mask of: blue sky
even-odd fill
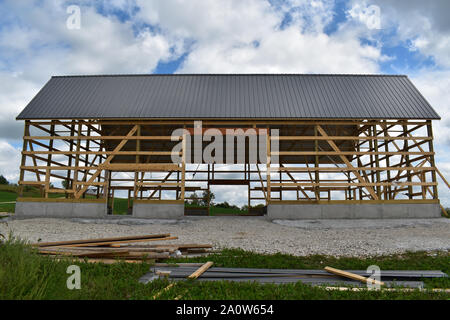
[[[434,123],[438,166],[449,178],[450,174],[450,105],[450,23],[446,13],[450,12],[450,1],[444,0],[360,0],[222,0],[168,0],[56,1],[24,1],[2,0],[0,4],[0,116],[0,173],[17,182],[23,124],[14,120],[16,116],[52,75],[72,74],[139,73],[368,73],[407,74],[443,119]],[[67,6],[79,5],[81,22],[80,29],[67,29],[68,16]],[[448,190],[440,187],[441,197],[450,205]]]

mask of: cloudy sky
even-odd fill
[[[407,74],[443,119],[434,122],[435,146],[437,153],[437,166],[450,178],[450,20],[447,15],[450,10],[449,0],[354,0],[266,0],[115,0],[111,1],[13,0],[1,0],[0,5],[0,172],[11,181],[17,181],[23,123],[14,120],[17,115],[52,75],[131,73],[366,73]],[[70,5],[77,5],[80,9],[81,23],[79,29],[75,27]],[[440,195],[445,205],[450,206],[450,194],[441,184]]]

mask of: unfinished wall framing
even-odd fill
[[[203,128],[239,128],[244,131],[253,128],[279,129],[279,136],[264,136],[267,162],[250,163],[248,155],[248,140],[246,147],[247,154],[245,163],[241,163],[242,169],[215,169],[221,164],[205,163],[192,163],[192,159],[184,159],[185,148],[181,150],[181,163],[173,163],[171,157],[175,143],[189,139],[186,135],[174,138],[171,134],[176,128],[193,128],[193,121],[66,120],[33,121],[28,119],[25,123],[25,131],[19,184],[37,186],[42,190],[42,199],[47,199],[55,194],[78,201],[85,199],[100,199],[111,200],[118,191],[126,192],[131,213],[132,202],[181,203],[194,192],[209,190],[212,184],[247,185],[249,208],[257,203],[276,204],[401,203],[438,203],[431,121],[404,120],[280,121],[203,121]],[[274,141],[278,144],[279,151],[271,151]],[[271,158],[278,155],[279,163],[272,163]],[[225,178],[231,174],[234,178]]]
[[[246,194],[249,212],[268,213],[269,218],[402,217],[436,216],[440,215],[432,126],[432,120],[441,119],[406,76],[371,75],[130,75],[53,77],[16,119],[25,121],[25,127],[19,185],[23,188],[34,186],[42,191],[39,199],[18,198],[19,212],[26,212],[25,203],[39,201],[50,204],[40,213],[54,212],[58,202],[67,206],[67,216],[84,215],[82,203],[95,203],[95,216],[113,213],[114,197],[128,198],[128,212],[140,217],[176,218],[185,214],[185,203],[193,200],[194,195],[208,198],[212,187],[220,185],[234,186]],[[214,148],[215,159],[202,156],[215,140],[206,134],[210,129],[219,134],[233,130],[231,150],[228,142]],[[236,138],[245,141],[243,147],[233,147]],[[192,213],[188,205],[186,213]]]

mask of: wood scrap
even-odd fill
[[[188,279],[196,279],[200,276],[208,269],[213,265],[213,262],[209,261],[210,262],[207,262],[198,269],[193,273],[189,276],[188,275]]]
[[[172,240],[179,239],[175,236],[170,236],[170,234],[158,234],[154,235],[134,236],[97,239],[87,239],[64,241],[38,243],[34,244],[40,254],[54,257],[60,256],[76,258],[94,259],[96,263],[118,258],[127,261],[143,260],[147,261],[152,260],[163,260],[175,255],[179,256],[181,248],[183,255],[200,254],[205,254],[209,253],[208,249],[213,247],[209,244],[136,244],[136,242],[146,242]]]
[[[100,263],[107,264],[128,263],[141,263],[144,261],[140,260],[127,260],[107,259],[84,259],[72,257],[67,257],[63,258],[56,256],[54,256],[56,261],[64,261],[64,259],[68,259],[71,261],[83,263]],[[147,260],[146,263],[152,263],[152,261]]]
[[[90,257],[94,258],[109,257],[117,257],[129,255],[129,251],[108,251],[110,252],[102,251],[72,251],[44,250],[39,250],[40,255],[41,254],[48,255],[63,255],[77,257],[85,257],[89,258]]]
[[[213,265],[213,262],[209,261],[204,264],[194,272],[187,277],[189,279],[195,280],[196,279],[199,277],[208,269]],[[156,294],[153,298],[154,299],[155,299],[161,295],[163,293],[169,290],[177,284],[173,282],[174,283],[169,284],[168,286]],[[180,295],[176,297],[175,300],[177,300],[181,299],[182,295]],[[170,274],[171,273],[167,274],[170,275]]]
[[[421,288],[381,288],[380,290],[384,291],[395,292],[413,292],[417,290],[426,292],[427,291],[439,293],[443,292],[446,293],[450,293],[450,289],[436,288],[430,288],[432,289],[425,288],[419,289]],[[369,290],[368,288],[360,287],[325,287],[325,290],[334,291],[332,290],[341,291],[365,291]]]
[[[39,247],[54,246],[61,246],[78,244],[99,243],[108,243],[115,244],[119,242],[129,241],[130,242],[134,242],[130,240],[134,240],[150,239],[157,238],[165,238],[170,237],[170,234],[157,234],[153,235],[144,235],[138,236],[118,237],[110,238],[90,239],[74,240],[54,242],[39,242],[32,245]]]
[[[179,238],[177,237],[164,237],[160,238],[156,238],[142,239],[128,240],[124,240],[108,242],[101,242],[87,243],[71,244],[61,245],[59,246],[72,247],[80,247],[87,246],[85,247],[94,246],[108,246],[111,244],[116,244],[134,242],[149,242],[153,241],[170,240],[175,240]]]
[[[368,278],[349,272],[327,266],[327,267],[324,268],[327,272],[354,280],[360,281],[360,282],[382,286],[384,283],[380,281],[374,279]]]

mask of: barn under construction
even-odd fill
[[[176,75],[132,75],[54,76],[16,118],[25,122],[19,184],[23,190],[30,186],[40,189],[40,197],[28,198],[22,195],[17,201],[16,216],[80,217],[107,217],[113,213],[114,199],[118,197],[127,198],[127,214],[140,218],[179,218],[187,214],[208,214],[208,208],[197,208],[185,205],[196,196],[210,194],[210,190],[216,186],[235,188],[248,205],[248,214],[266,214],[269,219],[394,218],[440,217],[433,144],[432,120],[441,119],[407,77],[399,75],[382,75],[220,74]]]

